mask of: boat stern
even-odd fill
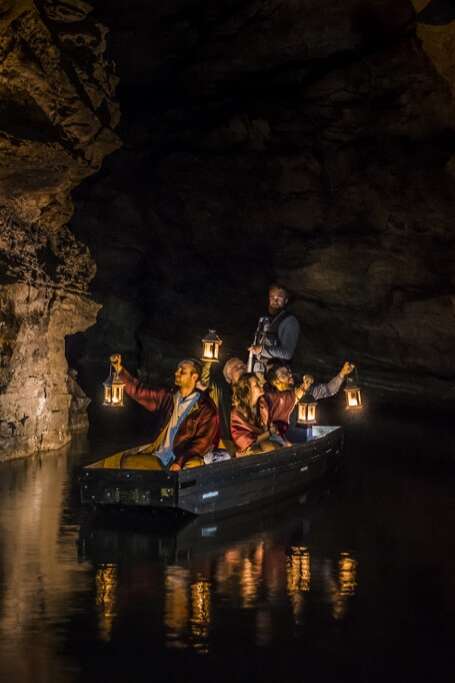
[[[122,454],[117,454],[96,462],[83,468],[80,477],[80,485],[81,503],[96,506],[150,507],[159,508],[176,508],[178,500],[178,476],[174,473],[153,467],[153,461],[142,456],[141,461],[135,462],[128,462],[126,468],[122,463]]]

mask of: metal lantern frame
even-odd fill
[[[346,410],[351,411],[357,411],[362,409],[363,407],[361,391],[361,386],[360,388],[357,368],[355,368],[353,374],[347,378],[346,383],[344,390],[346,398]]]
[[[211,363],[219,362],[219,349],[222,344],[222,340],[217,334],[215,330],[209,329],[207,335],[201,340],[202,344],[202,356],[201,361]]]
[[[314,399],[311,394],[307,392],[300,400],[297,405],[298,406],[297,423],[299,426],[303,426],[307,427],[317,425],[317,411],[318,403]]]
[[[108,378],[103,382],[104,396],[103,406],[114,408],[120,408],[124,407],[124,390],[125,384],[120,380],[117,372],[112,373],[112,366],[110,366]]]

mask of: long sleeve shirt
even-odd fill
[[[203,392],[199,393],[189,409],[185,410],[188,406],[183,403],[178,407],[175,415],[176,406],[174,399],[176,392],[165,388],[153,389],[143,387],[139,381],[124,369],[119,374],[120,379],[125,383],[125,392],[133,399],[145,407],[148,411],[157,413],[159,428],[155,435],[153,447],[156,451],[162,448],[168,438],[169,445],[172,439],[172,451],[175,456],[175,462],[182,467],[188,459],[196,456],[202,458],[212,447],[218,443],[218,420],[216,408],[210,397]],[[172,422],[176,416],[179,425]]]
[[[339,373],[328,382],[326,383],[320,383],[312,386],[310,390],[311,395],[315,400],[319,400],[323,399],[328,398],[337,394],[345,378]]]

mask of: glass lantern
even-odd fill
[[[124,407],[124,383],[119,378],[116,372],[112,373],[112,367],[108,377],[103,384],[104,392],[104,398],[103,405],[108,407],[119,408]]]
[[[219,362],[219,349],[222,343],[221,338],[217,335],[215,330],[209,330],[207,335],[202,339],[202,362]]]
[[[312,395],[305,394],[302,399],[298,403],[297,424],[303,426],[311,426],[317,424],[317,402],[313,400]]]
[[[358,381],[358,375],[356,370],[355,377],[348,377],[346,381],[346,385],[344,389],[345,394],[346,398],[346,410],[354,411],[362,409],[362,401],[361,390]]]

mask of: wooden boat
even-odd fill
[[[146,446],[133,448],[102,459],[83,468],[81,475],[81,499],[83,503],[101,507],[146,508],[196,514],[219,513],[243,508],[276,498],[284,497],[306,487],[339,466],[343,448],[343,430],[337,426],[317,426],[307,430],[294,431],[292,445],[270,453],[227,460],[201,467],[173,472],[166,470],[149,469],[148,464],[154,460],[144,452]]]

